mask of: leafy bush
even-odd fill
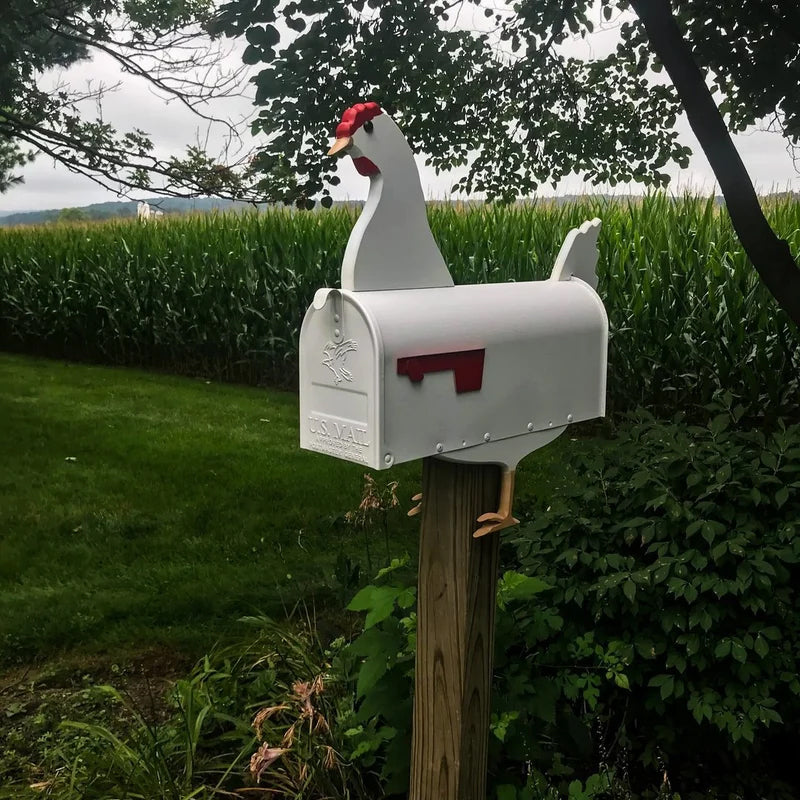
[[[366,612],[362,632],[354,641],[342,648],[334,665],[339,673],[355,686],[355,699],[358,706],[351,726],[344,732],[350,741],[349,756],[371,771],[379,768],[384,790],[390,795],[406,792],[408,785],[410,763],[414,665],[416,649],[416,575],[406,558],[393,560],[389,566],[378,573],[375,583],[361,589],[348,606],[349,610]]]
[[[643,413],[620,433],[607,457],[603,451],[576,457],[557,499],[514,539],[514,562],[527,573],[544,578],[555,587],[548,597],[553,612],[563,621],[556,635],[535,623],[520,625],[525,660],[541,674],[552,675],[558,698],[575,699],[579,693],[595,721],[595,747],[605,741],[604,759],[617,758],[665,771],[685,798],[695,779],[749,796],[747,782],[764,797],[779,790],[763,778],[764,767],[779,740],[769,728],[784,722],[794,727],[798,712],[800,631],[796,592],[800,551],[800,427],[779,427],[774,433],[731,431],[742,409],[719,410],[705,427],[660,423]],[[602,669],[586,674],[560,668],[593,651]],[[520,700],[513,682],[498,694],[515,707]],[[615,668],[620,663],[615,690],[603,681]],[[757,757],[762,760],[758,771],[745,769]],[[512,674],[520,662],[513,656],[508,663]]]
[[[784,755],[800,713],[800,627],[796,591],[800,553],[800,426],[779,426],[775,433],[733,431],[742,408],[720,409],[705,427],[659,422],[644,413],[622,429],[611,447],[573,456],[558,494],[503,549],[506,565],[525,573],[532,584],[511,572],[499,583],[490,778],[498,800],[564,796],[584,797],[703,798],[796,797],[799,783]],[[350,607],[369,611],[364,632],[352,645],[361,701],[357,715],[391,788],[402,788],[409,750],[382,745],[384,725],[392,729],[392,742],[407,739],[416,617],[403,583],[388,575],[383,583],[363,590]]]

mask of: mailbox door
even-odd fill
[[[372,322],[352,301],[336,290],[330,290],[322,308],[312,306],[307,313],[301,330],[300,345],[300,443],[302,448],[334,456],[378,469],[390,466],[380,455],[380,387],[382,383],[382,358],[380,337]]]

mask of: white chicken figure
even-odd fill
[[[347,110],[336,130],[336,142],[328,154],[350,154],[358,173],[371,178],[367,201],[352,231],[344,256],[341,273],[341,288],[357,291],[453,286],[453,281],[428,225],[425,202],[412,152],[400,129],[388,115],[382,112],[376,102],[357,105]]]
[[[517,524],[512,512],[515,470],[521,458],[555,439],[572,422],[604,414],[607,340],[607,317],[595,290],[599,219],[595,219],[568,233],[548,281],[503,284],[455,286],[430,230],[418,171],[410,147],[395,122],[374,102],[357,104],[345,112],[328,155],[351,156],[358,172],[371,180],[367,201],[350,235],[341,270],[341,290],[319,290],[303,326],[311,329],[334,293],[339,298],[333,304],[335,332],[318,335],[341,337],[324,345],[322,363],[333,376],[333,386],[346,388],[355,398],[351,373],[342,371],[347,355],[358,357],[356,340],[344,338],[339,329],[344,300],[360,304],[368,328],[383,325],[378,371],[387,388],[371,416],[386,418],[378,425],[396,445],[394,454],[365,456],[369,424],[352,425],[344,443],[346,425],[341,414],[333,424],[305,403],[301,384],[301,411],[311,422],[310,433],[301,432],[301,446],[383,468],[399,461],[430,454],[453,461],[497,464],[504,468],[497,510],[479,516],[476,538]],[[431,383],[435,401],[442,401],[442,390],[452,393],[439,406],[407,410],[416,398],[406,386],[421,387],[425,373],[451,370],[455,376],[455,389]],[[438,420],[425,430],[425,443],[446,426],[457,401],[465,422],[455,444],[407,444],[425,423],[426,413]],[[505,327],[493,349],[486,345],[480,325],[499,317]],[[415,308],[430,328],[422,334],[396,308],[402,303]],[[393,424],[385,405],[416,418],[413,427]],[[533,345],[515,332],[530,324],[531,314],[539,331]],[[301,376],[314,367],[306,357],[301,333]],[[574,400],[576,411],[556,418],[553,411]],[[439,352],[431,342],[451,342],[457,339],[462,346],[440,345],[453,352]],[[415,349],[409,357],[400,357],[396,342]],[[526,369],[549,374],[535,374],[535,381],[547,388],[531,390],[532,380]],[[479,400],[482,387],[495,393],[491,403]],[[496,439],[482,426],[491,424],[502,431]],[[528,421],[539,408],[546,416],[539,422]],[[334,425],[340,441],[331,442],[329,428]],[[323,377],[308,380],[311,387],[321,387]],[[486,380],[499,381],[505,385],[485,387]],[[433,452],[417,452],[432,446]]]

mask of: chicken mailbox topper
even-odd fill
[[[370,178],[368,199],[348,241],[341,270],[341,289],[319,288],[304,319],[300,339],[300,446],[378,469],[427,456],[472,463],[494,463],[504,466],[499,509],[480,516],[476,537],[515,524],[511,511],[515,467],[521,458],[556,438],[570,423],[603,416],[605,407],[608,324],[604,307],[595,290],[599,219],[587,222],[567,235],[548,281],[455,286],[429,228],[424,198],[413,154],[398,126],[376,103],[357,104],[344,113],[330,154],[350,155],[358,172]]]

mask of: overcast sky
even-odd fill
[[[159,153],[165,156],[182,153],[186,146],[209,138],[212,153],[223,141],[222,128],[210,129],[177,102],[166,104],[146,82],[125,77],[109,56],[100,55],[90,62],[81,63],[66,71],[45,76],[46,82],[67,81],[76,87],[84,86],[90,81],[111,84],[122,81],[121,88],[107,97],[103,106],[103,118],[120,129],[141,128],[151,135]],[[72,173],[41,155],[35,162],[24,169],[25,183],[0,196],[0,213],[68,207],[119,199],[115,194],[100,187],[87,178]],[[779,135],[757,130],[735,138],[738,149],[759,191],[800,190],[800,177],[795,171],[783,140]],[[693,149],[694,156],[688,169],[680,170],[675,167],[668,170],[673,177],[672,192],[686,188],[705,193],[717,191],[713,174],[685,120],[681,120],[679,127],[683,141]],[[217,102],[209,110],[214,116],[239,120],[253,116],[252,96],[253,88],[244,77],[242,81],[242,96]],[[337,198],[363,199],[369,183],[355,172],[350,159],[341,159],[339,173],[343,182],[334,191]],[[601,55],[613,46],[617,33],[612,29],[594,34],[584,42],[577,40],[564,46],[571,54]],[[453,177],[437,176],[433,170],[424,166],[420,157],[421,180],[427,197],[440,199],[448,196]],[[575,175],[558,185],[557,194],[572,194],[604,190],[585,184]],[[225,63],[232,69],[241,65],[238,47],[228,55]],[[616,193],[641,192],[642,186],[616,187]],[[246,131],[244,144],[248,149],[258,142]],[[335,124],[338,110],[332,110],[332,129]],[[133,199],[151,194],[132,195]],[[353,98],[354,102],[369,98]]]

